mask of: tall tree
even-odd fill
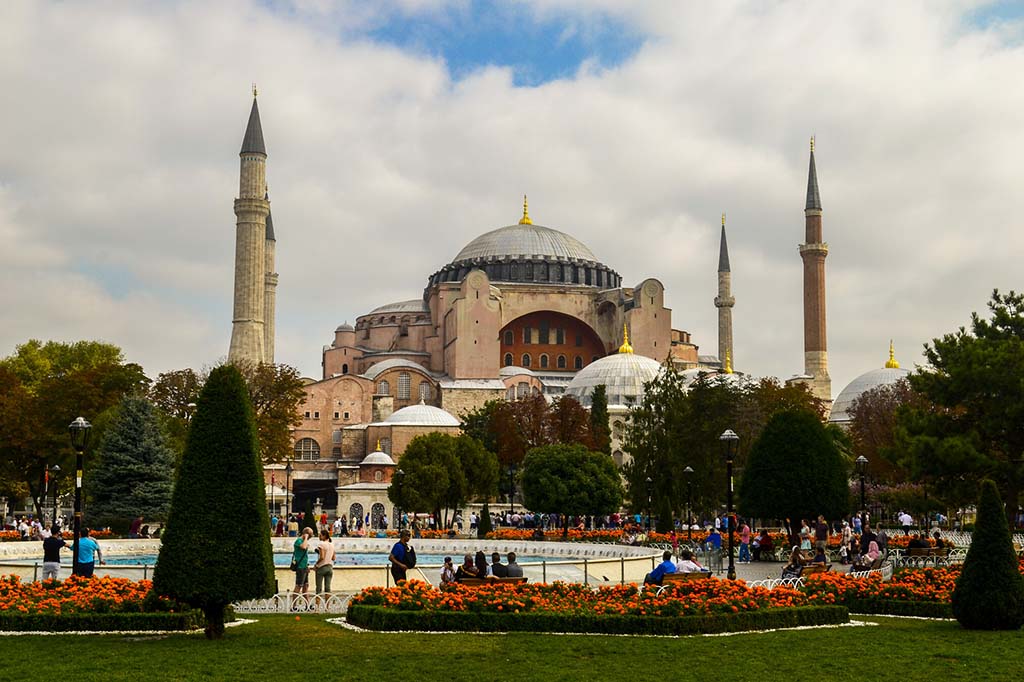
[[[293,450],[291,431],[302,423],[299,408],[305,397],[304,384],[296,368],[282,364],[259,364],[243,362],[235,362],[244,377],[256,417],[261,458],[264,463],[278,463],[290,457]]]
[[[903,406],[912,404],[924,408],[924,401],[915,393],[906,379],[901,379],[895,383],[876,387],[863,393],[855,399],[848,410],[850,416],[849,431],[852,458],[863,456],[868,460],[866,475],[875,482],[893,484],[908,480],[911,475],[900,463],[902,454],[896,446],[897,411]]]
[[[224,609],[235,600],[269,597],[274,590],[274,567],[262,469],[259,455],[254,415],[244,380],[236,368],[225,365],[212,371],[199,397],[195,414],[191,422],[186,450],[179,469],[169,517],[154,575],[154,588],[158,593],[176,598],[204,611],[207,621],[206,636],[212,639],[222,638],[224,630]],[[211,510],[224,508],[225,504],[230,505],[232,524],[228,533],[222,525],[211,522]]]
[[[1024,472],[1020,463],[1024,453],[1024,430],[1018,427],[1024,420],[1024,363],[1024,294],[994,292],[988,305],[990,320],[972,313],[970,330],[962,328],[925,346],[925,354],[930,367],[909,376],[911,387],[929,403],[923,406],[908,405],[899,410],[896,432],[896,447],[906,453],[904,461],[915,479],[937,483],[933,488],[946,494],[946,503],[957,504],[969,497],[971,483],[984,477],[994,480],[1006,505],[1006,513],[1011,518],[1018,506]]]
[[[555,399],[549,407],[546,420],[547,424],[547,439],[549,443],[568,444],[580,444],[589,448],[592,443],[590,431],[590,416],[575,397],[570,395],[562,395]]]
[[[400,457],[400,465],[404,473],[400,486],[393,480],[388,492],[389,500],[403,509],[413,511],[431,511],[440,522],[442,509],[455,509],[466,499],[468,484],[462,468],[456,443],[457,439],[450,435],[436,432],[414,437]]]
[[[0,433],[16,435],[0,444],[0,469],[3,480],[20,482],[33,498],[37,513],[42,514],[42,495],[44,491],[44,473],[48,465],[59,464],[64,471],[71,471],[73,455],[66,426],[79,415],[93,422],[93,442],[100,440],[111,410],[125,394],[135,391],[143,391],[149,382],[139,365],[126,363],[120,349],[113,345],[90,341],[68,343],[31,341],[17,347],[15,354],[0,361],[7,378],[0,382],[6,404],[16,406],[14,412],[6,412],[8,423],[0,423]]]
[[[834,440],[814,413],[794,410],[780,412],[773,416],[752,448],[738,488],[739,509],[744,515],[769,519],[792,519],[795,524],[802,518],[812,519],[821,513],[828,519],[838,518],[848,511],[849,497],[848,471],[846,462],[836,446]]]
[[[494,425],[495,415],[505,401],[490,400],[474,410],[461,414],[462,432],[478,441],[489,451],[497,455],[498,451],[497,435]]]
[[[611,456],[611,439],[606,386],[602,384],[595,387],[591,397],[590,420],[590,435],[593,450]]]
[[[184,449],[187,434],[188,422],[193,412],[206,375],[201,375],[190,368],[161,373],[150,387],[148,395],[151,402],[157,407],[162,418],[162,422],[169,436],[169,444],[175,454],[175,463],[179,462]]]
[[[148,401],[139,396],[126,396],[120,403],[98,449],[95,463],[87,470],[86,489],[90,504],[90,517],[101,524],[127,529],[132,518],[139,516],[162,520],[166,518],[169,511],[173,485],[175,456],[169,446],[155,409]]]
[[[538,447],[530,451],[524,461],[522,479],[522,485],[525,503],[528,508],[545,513],[561,513],[567,515],[600,515],[612,513],[620,508],[622,501],[622,491],[621,480],[612,459],[602,454],[590,451],[583,444],[567,445],[561,444]]]

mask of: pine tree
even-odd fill
[[[221,366],[212,371],[198,400],[173,495],[170,513],[154,575],[154,590],[160,594],[175,598],[203,610],[207,620],[206,637],[220,639],[224,631],[224,610],[233,601],[271,596],[274,588],[274,568],[268,515],[265,506],[265,491],[253,412],[242,376],[233,366]],[[211,523],[211,512],[229,510],[230,526]]]
[[[485,502],[481,511],[478,523],[478,538],[484,538],[489,532],[490,534],[493,530],[488,502]]]
[[[1001,501],[995,483],[987,479],[981,483],[976,526],[970,547],[952,596],[953,614],[963,627],[970,629],[993,630],[1018,630],[1024,623],[1024,584]]]
[[[590,424],[590,429],[593,451],[611,455],[611,441],[606,386],[603,384],[596,386],[591,397]]]
[[[88,469],[89,515],[96,525],[109,525],[126,530],[131,520],[139,515],[149,519],[165,519],[169,511],[173,486],[175,454],[170,447],[156,411],[151,403],[139,396],[126,396],[122,401],[100,444],[97,459]]]

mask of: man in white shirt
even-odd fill
[[[680,561],[676,563],[677,572],[684,573],[691,573],[700,572],[704,570],[702,566],[695,561],[692,554],[689,550],[683,549],[680,554]]]
[[[909,535],[911,528],[913,525],[913,519],[907,512],[902,512],[899,517],[899,521],[902,526],[904,530],[905,535]]]

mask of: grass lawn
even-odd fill
[[[882,680],[1024,680],[1024,632],[968,632],[955,623],[869,617],[881,626],[674,639],[634,637],[533,635],[434,635],[354,633],[325,622],[324,617],[260,616],[258,623],[229,629],[223,642],[208,642],[200,635],[177,635],[165,637],[83,636],[0,637],[0,668],[4,680],[143,680],[339,680],[474,680],[644,680],[667,679],[750,680],[853,679],[874,682]]]

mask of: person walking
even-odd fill
[[[308,590],[308,580],[309,566],[308,561],[309,539],[313,537],[313,532],[311,528],[307,527],[303,529],[301,535],[294,541],[293,546],[292,564],[294,565],[295,577],[294,593],[306,593]]]
[[[52,579],[57,580],[60,566],[60,550],[66,546],[66,543],[61,536],[59,526],[53,525],[50,536],[43,540],[43,549],[44,553],[43,564],[43,580]]]
[[[90,537],[91,531],[90,527],[84,527],[81,532],[81,536],[78,543],[78,564],[75,573],[83,577],[93,577],[95,566],[95,558],[98,557],[101,565],[105,565],[100,547],[97,541]],[[74,544],[71,549],[74,550]]]
[[[391,564],[390,571],[396,585],[407,578],[407,572],[410,567],[410,557],[414,555],[412,548],[409,545],[410,534],[408,530],[402,530],[399,537],[399,541],[395,543],[388,558]]]
[[[750,549],[749,549],[751,534],[751,530],[748,524],[743,522],[739,530],[740,544],[739,549],[738,560],[742,563],[750,563],[751,559]]]
[[[318,558],[314,568],[316,595],[323,592],[330,593],[334,567],[335,549],[332,543],[330,533],[325,527],[319,534],[319,543],[316,550]]]

